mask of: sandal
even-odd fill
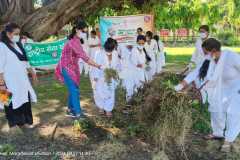
[[[205,141],[206,140],[223,140],[225,138],[223,137],[216,136],[212,134],[208,134],[210,135],[204,136]]]

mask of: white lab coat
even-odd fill
[[[81,59],[79,59],[79,63],[80,73],[81,75],[84,69],[84,74],[87,75],[88,75],[90,68],[88,64]],[[87,39],[84,39],[84,44],[82,44],[83,50],[85,51],[86,55],[90,56],[90,51],[88,41]]]
[[[121,70],[119,74],[121,80],[122,78],[122,84],[124,88],[125,88],[127,93],[126,95],[126,99],[129,100],[132,96],[134,93],[135,82],[134,80],[135,76],[134,78],[135,67],[133,63],[131,58],[134,50],[129,50],[126,46],[122,46],[121,49],[121,60],[120,58]]]
[[[112,111],[115,104],[115,92],[117,85],[117,81],[114,80],[109,84],[105,82],[104,69],[109,68],[111,68],[117,70],[118,68],[118,63],[119,63],[117,55],[113,53],[116,53],[117,52],[113,52],[112,56],[112,60],[111,62],[109,61],[105,51],[103,50],[96,54],[95,59],[94,59],[96,63],[102,65],[102,69],[100,70],[96,68],[95,68],[92,70],[93,74],[93,79],[97,79],[98,80],[93,82],[96,83],[93,85],[95,90],[94,93],[94,97],[95,103],[97,107],[104,110],[108,112]]]
[[[209,111],[216,112],[221,112],[226,111],[231,114],[240,114],[240,108],[235,106],[229,107],[225,107],[227,102],[230,102],[233,97],[237,95],[240,95],[237,90],[240,90],[240,55],[228,50],[224,50],[217,64],[216,64],[212,61],[210,65],[214,67],[215,67],[215,71],[209,82],[209,86],[213,87],[214,89],[212,96],[215,100],[215,108],[213,108]]]
[[[165,66],[165,62],[164,47],[164,43],[163,45],[162,41],[159,40],[157,43],[158,44],[157,48],[156,61],[156,73],[160,73],[162,71],[162,67]],[[159,46],[159,51],[158,49]]]
[[[146,42],[144,47],[146,50],[147,54],[151,57],[151,61],[149,63],[150,70],[145,70],[146,78],[147,81],[151,81],[156,72],[156,59],[157,47],[157,43],[156,41],[152,39],[149,45],[148,42]]]
[[[195,44],[195,50],[191,58],[191,62],[194,62],[196,66],[201,65],[204,59],[204,52],[202,48],[202,44],[203,42],[201,38],[198,38]]]
[[[211,103],[214,104],[210,106],[209,110],[211,113],[211,121],[214,135],[223,135],[224,129],[226,126],[225,137],[226,141],[233,142],[237,137],[240,131],[240,124],[239,120],[240,114],[240,106],[239,108],[240,102],[240,55],[228,50],[223,50],[220,58],[217,64],[212,60],[211,67],[215,68],[212,76],[209,81],[208,85],[213,88],[212,92],[210,97],[212,98]]]
[[[145,81],[145,72],[146,62],[146,58],[143,50],[140,50],[136,47],[134,47],[132,51],[132,53],[131,60],[134,66],[134,72],[133,74],[135,78],[134,79],[136,88],[142,87]],[[140,64],[144,67],[141,68],[137,67],[138,64]]]
[[[100,50],[100,41],[98,37],[94,38],[91,38],[91,36],[88,40],[89,49],[89,53],[92,60],[95,56],[94,54],[98,51]],[[99,45],[99,46],[91,48],[90,45]]]
[[[33,89],[28,77],[27,68],[29,66],[27,62],[20,61],[18,58],[4,43],[0,42],[0,73],[3,73],[4,76],[4,80],[8,89],[12,94],[12,101],[13,109],[16,109],[22,106],[24,103],[29,102],[28,95],[29,92],[30,94],[32,103],[33,102],[37,102],[37,97]],[[15,43],[15,49],[19,51],[21,54],[21,51]]]

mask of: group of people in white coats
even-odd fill
[[[95,103],[99,109],[99,113],[102,114],[106,113],[108,117],[112,117],[112,111],[114,107],[115,103],[115,92],[117,85],[121,84],[126,90],[126,100],[129,101],[132,97],[135,92],[144,85],[144,83],[152,80],[154,75],[161,72],[162,68],[165,64],[164,49],[163,43],[160,41],[158,36],[155,36],[156,39],[153,39],[153,33],[149,31],[145,33],[147,35],[138,34],[136,44],[129,43],[125,44],[118,44],[117,41],[112,38],[108,38],[104,44],[102,49],[94,53],[94,61],[102,66],[102,70],[95,68],[90,69],[90,78],[92,83]],[[119,76],[119,80],[115,80],[113,79],[111,83],[106,83],[104,69],[109,68],[116,70]],[[118,83],[121,81],[123,83]]]
[[[175,87],[176,91],[180,91],[186,88],[193,81],[197,84],[197,88],[201,89],[202,96],[204,101],[208,101],[209,105],[208,109],[210,113],[211,121],[212,133],[204,137],[205,139],[210,140],[218,140],[224,139],[224,143],[221,147],[221,151],[226,152],[230,152],[234,142],[237,138],[240,132],[240,120],[239,122],[240,113],[240,55],[232,51],[228,50],[221,50],[221,43],[217,40],[213,38],[208,38],[209,32],[209,27],[205,25],[200,27],[201,47],[200,44],[200,40],[197,41],[196,50],[195,54],[192,59],[196,64],[196,68],[186,76],[184,80],[180,84]]]
[[[88,56],[93,59],[94,58],[94,54],[99,50],[101,46],[99,36],[98,38],[97,34],[95,30],[93,30],[90,32],[90,36],[88,38],[88,33],[86,32],[82,33],[81,38],[81,42],[83,49]],[[79,61],[80,74],[82,74],[84,71],[85,76],[88,76],[90,71],[90,69],[91,67],[85,62],[81,59]]]

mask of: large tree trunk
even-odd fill
[[[9,0],[1,0],[0,3],[0,17],[4,15],[7,11],[7,10],[9,7]]]
[[[0,0],[0,6],[2,1],[11,1],[7,10],[7,12],[4,16],[0,17],[0,25],[10,21],[13,21],[21,25],[23,30],[29,32],[33,36],[35,40],[41,40],[48,37],[50,35],[56,34],[64,25],[72,21],[76,18],[80,16],[81,17],[86,17],[91,14],[94,14],[95,11],[100,9],[104,7],[121,8],[121,7],[125,0],[120,0],[116,1],[110,0],[41,0],[47,2],[47,5],[40,8],[35,11],[33,5],[34,0]]]
[[[34,5],[33,0],[2,0],[0,4],[0,5],[4,4],[3,11],[5,11],[1,17],[0,18],[0,22],[1,24],[9,22],[14,22],[20,24],[32,13],[33,13],[34,9]]]
[[[32,34],[35,40],[41,40],[45,38],[50,35],[56,34],[64,25],[74,20],[74,18],[81,16],[87,16],[87,14],[91,14],[96,8],[100,8],[106,6],[106,4],[111,4],[113,3],[108,0],[56,0],[48,5],[39,9],[25,20],[22,24],[22,26],[23,30],[28,32]],[[115,2],[115,4],[118,4],[122,1],[117,1],[119,2]]]
[[[35,40],[41,40],[51,35],[55,34],[66,24],[72,21],[78,17],[85,17],[89,15],[89,14],[93,14],[94,11],[103,7],[111,6],[113,7],[124,2],[122,0],[115,2],[111,0],[44,0],[46,6],[44,6],[34,11],[34,0],[0,0],[1,10],[7,12],[2,16],[0,18],[0,26],[8,22],[14,22],[20,24],[23,30],[29,32],[33,36]],[[1,5],[4,4],[4,6]]]

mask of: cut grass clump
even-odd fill
[[[182,77],[171,73],[163,73],[157,77],[150,83],[145,85],[140,91],[133,99],[132,102],[136,105],[135,109],[137,121],[146,129],[146,135],[157,145],[161,148],[164,148],[165,144],[174,142],[179,145],[184,146],[185,138],[188,132],[192,125],[192,99],[190,95],[175,92],[173,88],[179,82]]]
[[[104,71],[105,78],[105,82],[108,84],[109,84],[113,81],[111,80],[118,80],[119,78],[117,71],[111,68],[106,68]]]

